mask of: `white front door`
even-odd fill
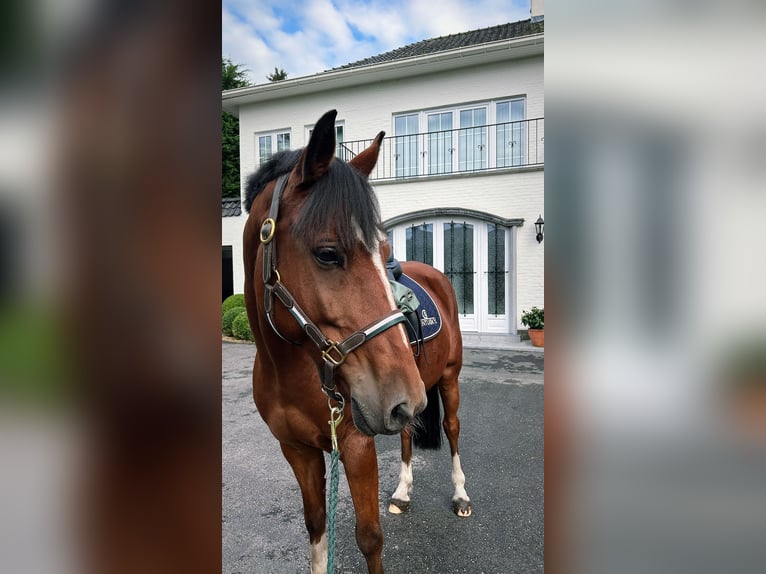
[[[514,328],[508,317],[513,316],[510,304],[512,300],[512,229],[484,221],[436,218],[423,221],[414,221],[402,224],[389,231],[395,257],[400,260],[417,260],[436,267],[448,276],[455,290],[462,331],[484,333],[509,333]]]

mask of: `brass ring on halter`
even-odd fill
[[[276,223],[273,218],[269,217],[263,223],[260,232],[260,240],[263,245],[267,244],[271,242],[275,234],[276,230]]]
[[[281,281],[281,277],[277,269],[275,269],[277,268],[273,269],[273,272],[276,276],[276,283],[280,283]]]

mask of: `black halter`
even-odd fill
[[[395,310],[364,328],[356,331],[339,343],[325,336],[316,324],[310,320],[281,281],[280,275],[277,269],[276,251],[274,242],[280,199],[288,178],[287,174],[281,176],[276,183],[268,216],[263,222],[260,232],[260,239],[263,249],[264,306],[267,319],[274,332],[282,339],[293,344],[299,344],[284,337],[279,331],[274,320],[274,295],[282,303],[296,320],[306,334],[317,346],[321,352],[324,365],[322,372],[322,389],[329,398],[339,403],[341,411],[345,402],[343,396],[336,390],[334,379],[335,369],[342,364],[350,353],[372,338],[391,327],[406,320],[401,311]]]

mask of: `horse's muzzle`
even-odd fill
[[[362,408],[356,399],[352,398],[351,403],[352,418],[358,430],[368,436],[373,436],[378,433],[371,427],[365,416]]]
[[[396,401],[393,407],[384,409],[382,416],[375,417],[370,414],[368,409],[364,408],[356,399],[352,398],[351,403],[352,416],[355,424],[362,433],[369,436],[380,434],[392,435],[398,433],[412,421],[414,417],[425,408],[426,400],[424,395],[422,402],[416,403],[404,401]]]

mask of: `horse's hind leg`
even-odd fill
[[[452,479],[454,487],[453,504],[453,511],[460,517],[466,517],[471,515],[472,509],[469,497],[465,489],[465,477],[461,465],[458,446],[458,441],[460,429],[460,422],[457,415],[460,400],[457,373],[447,372],[438,385],[444,409],[443,427],[449,443],[452,460]]]
[[[321,450],[308,447],[304,448],[297,448],[281,444],[282,452],[292,468],[300,486],[303,502],[305,524],[309,534],[311,558],[311,574],[325,574],[327,569],[327,560],[328,550],[325,520],[326,516],[325,495],[325,463],[324,456]]]
[[[341,459],[343,463],[356,514],[356,540],[359,548],[366,560],[369,574],[383,574],[382,560],[383,534],[380,522],[378,499],[378,468],[374,440],[360,434],[349,434],[341,447]]]
[[[412,454],[412,430],[409,425],[400,433],[401,441],[401,466],[399,483],[391,498],[388,510],[393,514],[400,514],[408,510],[410,505],[410,494],[412,489],[413,477],[411,460]]]

